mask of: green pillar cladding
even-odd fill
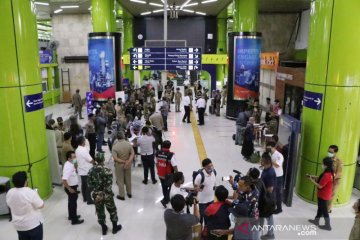
[[[41,79],[39,73],[39,62],[35,8],[34,2],[28,0],[2,0],[0,3],[1,14],[0,15],[0,24],[1,28],[0,35],[0,109],[2,109],[2,114],[0,120],[0,135],[2,139],[0,146],[1,157],[0,166],[0,176],[5,176],[10,177],[17,171],[28,171],[28,183],[29,187],[37,187],[41,197],[49,197],[52,191],[48,161],[48,153],[46,139],[44,117],[44,109],[31,112],[25,112],[24,96],[34,94],[42,93]]]
[[[91,12],[92,14],[92,18],[93,32],[116,32],[116,15],[115,0],[92,0],[92,8]]]
[[[125,9],[123,9],[123,29],[124,43],[123,54],[129,54],[128,49],[133,47],[133,16]],[[132,84],[133,82],[134,84],[134,73],[131,69],[130,71],[130,65],[128,64],[129,65],[125,65],[124,78],[128,78]]]
[[[352,194],[353,184],[356,167],[356,162],[359,144],[360,128],[360,72],[358,56],[360,56],[360,32],[357,28],[360,21],[360,1],[356,0],[343,1],[339,0],[318,0],[312,2],[311,7],[309,38],[307,64],[305,90],[323,94],[322,109],[319,111],[304,107],[302,119],[302,138],[300,154],[300,162],[297,179],[296,192],[303,199],[312,202],[317,202],[315,186],[306,178],[306,173],[318,175],[322,172],[322,159],[326,156],[329,145],[334,144],[339,146],[338,156],[343,162],[343,172],[340,187],[334,203],[341,206],[349,201]]]
[[[234,0],[233,5],[233,32],[256,32],[257,21],[258,9],[258,0]]]
[[[226,42],[227,32],[227,7],[225,7],[219,14],[217,17],[217,54],[226,54],[227,52],[227,46]],[[217,65],[216,66],[216,79],[217,81],[221,81],[222,85],[224,85],[224,77],[225,75],[224,70],[226,66],[227,65],[223,65],[219,64]]]

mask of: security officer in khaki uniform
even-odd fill
[[[338,151],[338,146],[336,145],[330,145],[328,149],[328,157],[330,157],[333,161],[334,179],[333,184],[332,197],[331,201],[328,201],[328,212],[332,212],[332,204],[335,202],[333,201],[338,201],[338,197],[337,195],[341,180],[342,174],[343,164],[341,160],[336,156]]]
[[[83,120],[82,113],[82,104],[83,106],[82,102],[80,94],[79,95],[80,90],[78,89],[77,89],[75,94],[73,95],[72,99],[72,103],[75,109],[75,116],[78,112],[78,114],[81,120],[82,118]]]
[[[94,160],[98,163],[89,170],[88,175],[88,184],[91,189],[93,189],[92,193],[92,197],[94,200],[96,212],[98,219],[98,221],[102,228],[102,234],[106,236],[108,228],[106,224],[105,206],[109,213],[110,217],[113,227],[112,233],[114,234],[121,230],[122,226],[117,224],[118,220],[117,211],[114,201],[114,194],[112,190],[113,175],[111,169],[104,166],[104,162],[105,158],[103,153],[97,153]]]
[[[176,88],[175,99],[175,112],[180,112],[180,104],[182,99],[182,95],[180,91],[180,88]]]
[[[131,168],[133,160],[135,155],[134,150],[132,146],[129,142],[125,140],[125,135],[123,131],[119,131],[117,134],[117,141],[115,141],[112,150],[112,155],[114,159],[115,165],[115,170],[116,180],[118,187],[119,191],[119,195],[117,195],[117,199],[121,200],[125,200],[125,191],[124,184],[126,187],[127,196],[130,198],[132,197],[131,180]]]

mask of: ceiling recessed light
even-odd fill
[[[203,4],[214,2],[218,1],[216,0],[206,0],[201,2]]]
[[[63,9],[58,9],[54,11],[55,14],[63,11]]]
[[[206,15],[206,13],[200,12],[194,12],[197,14],[202,15]]]
[[[141,0],[129,0],[132,2],[141,3],[142,4],[146,4],[146,2]]]
[[[186,5],[192,0],[188,0],[183,4],[181,5],[180,9],[183,9],[185,5]]]
[[[33,2],[37,5],[40,5],[49,6],[49,3],[43,2]]]
[[[79,6],[77,5],[70,5],[66,6],[61,6],[59,7],[63,9],[72,8],[79,8]]]
[[[185,7],[186,7],[198,5],[198,3],[191,3],[184,6]]]
[[[194,12],[193,10],[186,9],[182,9],[182,11],[191,13],[195,13]]]
[[[140,14],[142,15],[147,15],[152,13],[150,10],[149,12],[144,12]]]
[[[164,6],[161,4],[150,2],[149,4],[153,6],[157,6],[162,7]]]
[[[151,11],[154,13],[165,11],[164,10],[164,9],[160,9],[156,10]]]

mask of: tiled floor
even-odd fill
[[[150,184],[146,185],[141,184],[143,173],[141,167],[134,167],[132,171],[132,178],[133,198],[123,201],[115,200],[118,212],[119,220],[124,229],[115,235],[110,232],[106,236],[102,236],[93,205],[86,205],[79,195],[78,206],[78,212],[85,220],[84,224],[72,226],[67,219],[67,196],[61,187],[54,187],[54,192],[50,198],[46,200],[43,214],[45,218],[44,229],[44,240],[76,240],[119,239],[160,240],[165,239],[165,225],[163,219],[163,208],[159,202],[162,197],[161,188],[159,184],[154,185]],[[320,230],[315,230],[316,236],[300,236],[301,232],[297,230],[287,230],[291,228],[301,228],[307,224],[307,219],[315,217],[316,206],[303,201],[294,194],[293,204],[292,208],[284,207],[283,213],[274,217],[277,228],[275,234],[277,239],[347,239],[353,223],[354,215],[350,204],[344,207],[334,209],[331,215],[333,231],[327,232]],[[217,173],[217,185],[223,184],[228,187],[230,185],[221,181],[221,177],[231,174],[233,169],[237,169],[245,173],[250,167],[257,166],[243,160],[240,152],[242,148],[234,145],[231,137],[235,129],[235,122],[222,117],[205,116],[206,126],[199,126],[201,135],[208,157],[213,160]],[[169,130],[164,137],[172,142],[172,150],[176,153],[176,157],[179,163],[179,170],[184,172],[186,182],[191,182],[192,171],[201,168],[191,124],[181,122],[182,113],[176,113],[172,110],[168,120]],[[2,216],[0,220],[0,239],[9,240],[16,239],[16,232],[6,218]],[[51,107],[46,109],[46,114],[53,112],[53,117],[68,116],[72,111],[67,103]],[[354,193],[351,203],[360,195]],[[114,183],[113,189],[116,194],[118,189]],[[108,161],[107,165],[113,168],[113,163]],[[87,119],[83,119],[80,123],[84,125]],[[110,159],[108,152],[106,159]],[[314,234],[309,232],[304,234]]]

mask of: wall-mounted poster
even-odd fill
[[[102,101],[107,100],[107,98],[115,98],[115,82],[116,78],[115,65],[115,48],[114,37],[110,36],[97,36],[95,37],[90,37],[88,43],[89,74],[90,88],[92,92],[94,100]]]
[[[233,100],[242,100],[247,99],[250,97],[257,98],[259,94],[260,70],[261,43],[261,38],[253,36],[249,37],[245,36],[235,36],[234,39],[234,70],[233,78],[234,76],[233,87]]]

